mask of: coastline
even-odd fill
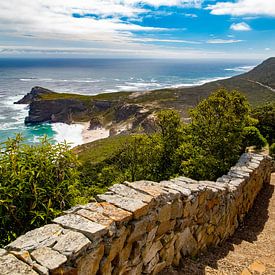
[[[82,127],[83,127],[81,132],[82,140],[83,144],[106,138],[110,137],[109,136],[109,130],[104,128],[99,128],[92,130],[89,129],[90,123],[91,122],[85,122],[81,123]]]

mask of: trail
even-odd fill
[[[248,81],[259,85],[273,92],[275,92],[275,89],[269,86],[263,84],[257,81],[252,81],[254,80],[245,79]]]
[[[196,260],[187,258],[182,260],[181,267],[177,270],[166,270],[164,274],[179,275],[237,275],[275,274],[275,194],[274,190],[275,184],[275,173],[273,173],[271,179],[270,185],[265,186],[256,198],[254,205],[246,217],[242,226],[238,228],[234,235],[219,247],[211,249],[203,255],[199,255]]]

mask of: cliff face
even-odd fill
[[[25,118],[25,124],[31,124],[47,122],[58,122],[71,123],[76,115],[81,115],[81,114],[85,115],[88,111],[86,106],[81,101],[69,99],[61,99],[57,100],[46,100],[44,101],[40,100],[31,102],[29,108],[29,116]]]
[[[34,124],[46,122],[56,122],[71,123],[74,121],[89,120],[92,115],[108,110],[112,106],[112,102],[105,100],[92,100],[92,97],[72,94],[62,94],[56,93],[50,90],[40,87],[33,87],[30,93],[26,95],[20,100],[14,103],[17,104],[29,104],[29,115],[25,119],[25,124]]]

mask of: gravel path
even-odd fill
[[[257,197],[253,207],[249,212],[244,221],[243,225],[238,228],[234,235],[219,247],[208,250],[204,255],[200,255],[195,259],[182,259],[181,266],[178,270],[167,270],[162,274],[181,275],[199,275],[203,274],[220,275],[230,275],[271,274],[275,275],[275,194],[274,190],[275,184],[275,172],[272,176],[270,185],[264,187]]]

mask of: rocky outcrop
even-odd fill
[[[95,117],[91,119],[90,122],[89,126],[89,130],[95,130],[103,127],[103,124],[100,119],[101,118]]]
[[[30,104],[34,101],[38,100],[42,97],[41,96],[49,94],[56,94],[56,93],[48,89],[43,88],[43,87],[36,86],[32,88],[30,93],[26,94],[23,98],[16,102],[14,103],[17,104]]]
[[[32,102],[29,106],[29,116],[25,118],[25,124],[33,124],[47,122],[58,122],[69,123],[73,122],[73,121],[76,116],[86,115],[88,111],[87,106],[83,102],[79,100],[69,99],[60,99],[56,100],[36,100]]]
[[[0,251],[0,274],[12,274],[15,269],[17,274],[77,274],[82,275],[107,274],[157,274],[167,266],[178,266],[180,261],[181,257],[188,255],[194,256],[208,247],[217,245],[230,236],[242,221],[245,215],[251,207],[256,196],[265,183],[269,183],[272,166],[270,158],[262,155],[252,154],[243,154],[239,161],[230,171],[215,182],[209,181],[195,181],[189,178],[181,177],[159,183],[147,181],[129,182],[112,186],[107,193],[98,196],[97,201],[86,205],[76,206],[54,220],[53,223],[31,231],[20,237]]]

